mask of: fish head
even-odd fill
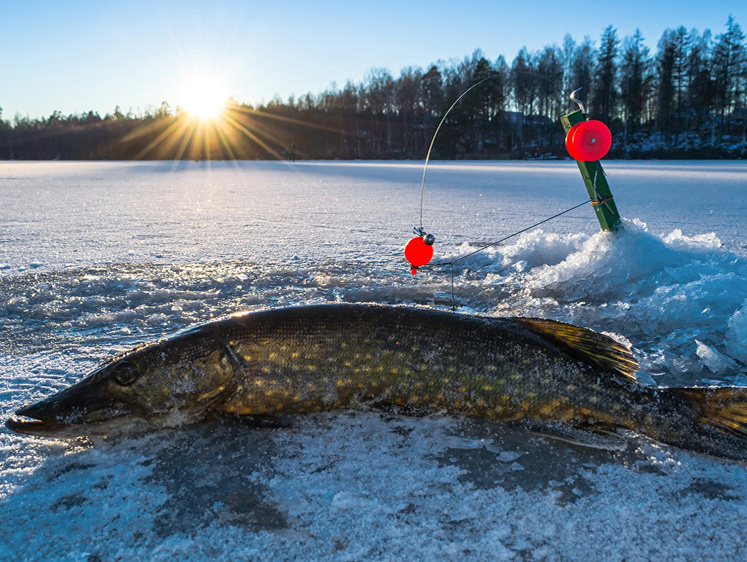
[[[210,408],[225,399],[235,388],[235,363],[220,346],[182,338],[146,344],[108,360],[79,382],[60,392],[17,411],[17,415],[31,420],[9,419],[5,426],[18,433],[55,437],[76,437],[88,435],[110,435],[142,429],[179,426],[201,420]]]

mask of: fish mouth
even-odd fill
[[[120,402],[105,399],[93,404],[74,399],[64,390],[63,392],[27,406],[16,411],[15,416],[8,419],[5,423],[5,427],[17,433],[29,435],[48,436],[83,436],[87,434],[102,434],[125,418],[132,417],[133,412]]]
[[[59,433],[70,427],[70,424],[65,424],[41,420],[30,420],[32,421],[23,420],[12,417],[5,421],[5,427],[14,432],[27,435],[46,435]]]
[[[102,435],[111,433],[118,423],[132,417],[132,412],[123,409],[119,410],[109,409],[92,412],[74,421],[67,421],[54,418],[38,419],[25,413],[26,409],[17,410],[15,415],[5,421],[5,427],[14,432],[27,435],[44,436],[77,437],[96,434]]]

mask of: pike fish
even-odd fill
[[[322,304],[240,313],[187,329],[173,336],[142,345],[109,359],[75,385],[17,411],[5,425],[15,432],[48,437],[69,437],[116,434],[144,428],[172,427],[199,421],[213,415],[259,416],[390,405],[526,423],[612,433],[625,429],[683,449],[735,460],[747,461],[747,388],[728,387],[659,388],[638,384],[635,374],[639,366],[628,348],[608,337],[580,327],[544,319],[487,317],[413,307],[349,304]]]

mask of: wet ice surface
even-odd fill
[[[386,411],[288,416],[275,428],[216,422],[103,443],[63,443],[0,432],[0,559],[153,559],[391,559],[558,559],[745,558],[742,537],[747,479],[744,467],[664,447],[635,435],[627,435],[622,450],[606,451],[569,445],[494,422],[445,416],[411,418]],[[4,419],[21,406],[69,385],[111,354],[205,320],[241,309],[326,301],[409,303],[449,308],[451,290],[449,269],[432,268],[411,276],[400,251],[417,222],[420,163],[243,163],[239,164],[151,163],[2,163],[0,169],[0,414]],[[500,315],[535,315],[573,322],[623,338],[632,345],[649,382],[660,384],[744,384],[747,373],[747,251],[739,222],[747,211],[747,165],[740,163],[608,163],[604,164],[619,208],[628,221],[621,236],[601,234],[588,207],[463,261],[455,270],[455,295],[463,310]],[[427,173],[424,224],[437,238],[437,260],[457,257],[583,200],[586,194],[574,163],[435,163]]]
[[[624,452],[611,453],[575,448],[477,419],[414,419],[369,413],[297,417],[286,427],[271,430],[205,425],[129,439],[109,447],[77,448],[26,440],[22,449],[5,437],[3,557],[51,559],[70,553],[104,559],[206,559],[317,559],[406,558],[423,559],[577,558],[588,555],[597,559],[702,557],[717,559],[742,558],[745,481],[743,467],[694,457],[637,440]]]

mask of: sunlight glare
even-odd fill
[[[215,77],[203,72],[196,72],[183,83],[179,104],[182,109],[190,115],[201,120],[212,120],[218,117],[224,109],[229,96],[222,84]]]

